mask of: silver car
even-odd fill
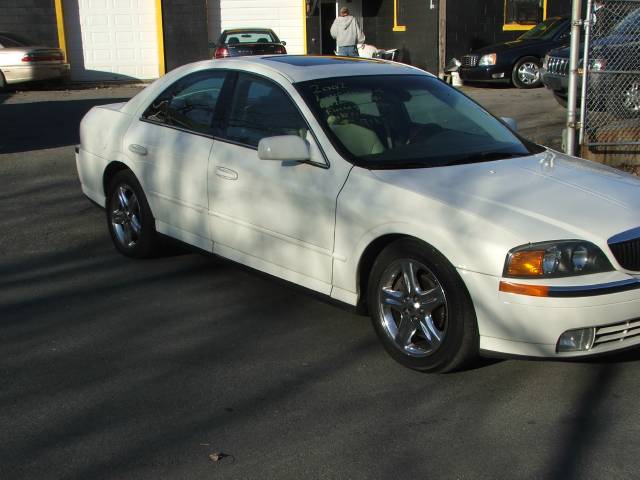
[[[69,75],[69,64],[65,62],[64,52],[58,48],[36,46],[34,42],[13,33],[0,32],[0,89],[12,84],[40,80],[63,78]]]

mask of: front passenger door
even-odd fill
[[[347,177],[350,167],[345,161],[329,166],[305,118],[296,103],[303,101],[290,85],[284,86],[264,77],[246,73],[239,73],[229,107],[229,113],[221,131],[216,135],[209,174],[211,217],[211,234],[214,241],[214,252],[329,295],[331,287],[336,197]],[[311,163],[259,160],[256,147],[262,138],[278,135],[299,135],[308,142],[311,152]]]

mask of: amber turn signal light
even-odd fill
[[[517,294],[530,296],[541,297],[549,297],[549,287],[545,286],[537,285],[530,285],[514,283],[509,282],[501,281],[499,285],[499,289],[501,292]]]
[[[527,251],[525,250],[513,253],[508,266],[506,274],[509,276],[518,277],[528,277],[543,276],[543,262],[546,251],[540,250]]]

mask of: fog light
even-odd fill
[[[570,330],[563,333],[558,340],[557,349],[558,352],[585,351],[590,349],[593,345],[595,334],[595,328],[584,328],[582,329]]]
[[[492,74],[492,78],[495,79],[504,78],[505,75],[503,71],[502,73],[496,73]]]

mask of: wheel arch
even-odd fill
[[[382,251],[389,245],[400,239],[410,239],[435,249],[434,247],[418,237],[409,234],[397,233],[389,233],[380,236],[372,240],[365,248],[359,260],[356,272],[358,299],[356,307],[358,312],[364,314],[368,314],[367,299],[367,285],[374,263]]]
[[[135,177],[135,174],[128,165],[122,162],[118,161],[111,161],[104,170],[102,182],[103,190],[105,197],[106,197],[109,184],[118,172],[125,170],[129,170]]]

